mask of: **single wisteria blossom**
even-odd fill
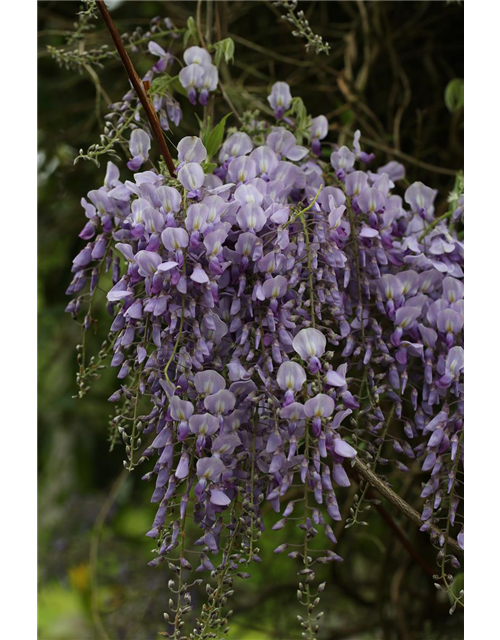
[[[189,206],[187,211],[185,223],[187,231],[199,233],[204,232],[207,227],[207,223],[209,212],[208,207],[202,203],[196,203]],[[193,234],[190,239],[193,240]]]
[[[196,90],[200,88],[202,85],[205,73],[204,69],[201,65],[193,63],[181,69],[179,73],[179,80],[181,84],[187,91],[188,99],[192,104],[196,105]]]
[[[194,384],[197,391],[202,394],[207,395],[215,394],[226,387],[226,383],[223,377],[215,371],[211,370],[195,373],[194,380]]]
[[[206,457],[198,459],[196,465],[196,473],[199,481],[195,488],[196,496],[200,496],[206,486],[208,481],[217,482],[221,474],[225,471],[226,467],[220,458],[216,456]]]
[[[147,277],[151,277],[157,270],[162,260],[158,253],[145,250],[141,250],[136,254],[134,258],[139,268],[139,272],[142,276]]]
[[[156,194],[166,214],[179,212],[182,199],[181,195],[175,188],[167,186],[161,186],[156,190]]]
[[[200,163],[190,162],[192,163],[187,163],[182,166],[178,173],[178,178],[184,188],[191,192],[201,188],[203,186],[205,175]]]
[[[236,447],[241,445],[241,440],[237,435],[233,433],[234,434],[224,434],[220,435],[213,441],[212,445],[212,449],[213,455],[231,455]]]
[[[278,162],[278,157],[275,152],[269,146],[261,146],[253,150],[250,155],[251,159],[256,163],[258,173],[265,179],[269,179],[269,175],[277,168]]]
[[[312,418],[317,417],[322,418],[331,416],[335,408],[335,404],[332,398],[325,394],[320,393],[306,401],[304,408],[306,416]]]
[[[203,67],[212,63],[212,58],[208,51],[201,47],[195,46],[191,46],[184,51],[183,58],[187,66],[188,65],[195,64],[200,65]]]
[[[201,84],[201,89],[199,99],[201,105],[206,106],[208,105],[208,97],[209,92],[214,92],[218,85],[218,70],[216,66],[212,64],[204,67],[204,75]]]
[[[289,159],[295,161],[301,160],[309,152],[306,148],[298,145],[295,136],[289,131],[283,127],[277,127],[273,132],[268,135],[266,142],[268,147],[276,153]]]
[[[242,156],[232,159],[228,168],[228,176],[230,180],[236,183],[242,183],[251,180],[257,176],[257,169],[255,163],[250,157]]]
[[[380,174],[387,174],[393,182],[404,179],[406,174],[405,171],[405,167],[400,163],[396,161],[392,161],[378,168],[377,173]]]
[[[312,146],[312,150],[313,154],[319,157],[321,154],[321,145],[320,141],[326,137],[328,133],[328,120],[323,114],[312,119],[309,126],[309,133],[311,140]]]
[[[192,415],[189,420],[189,425],[191,432],[198,436],[209,436],[213,435],[218,431],[220,427],[218,419],[210,414],[206,413],[201,415],[195,414]]]
[[[419,213],[424,219],[428,220],[432,219],[434,212],[434,200],[438,192],[420,182],[414,182],[406,191],[404,197],[405,201],[411,206],[413,211]]]
[[[360,130],[356,130],[354,134],[353,143],[353,147],[355,151],[356,155],[360,160],[366,164],[370,163],[375,157],[374,153],[370,154],[362,151],[360,145],[360,140],[361,134]]]
[[[193,136],[189,136],[181,139],[177,146],[179,161],[187,163],[194,162],[200,164],[206,160],[207,155],[207,151],[199,137]]]
[[[290,88],[288,84],[284,82],[277,82],[272,86],[271,93],[267,98],[272,110],[274,108],[275,116],[278,120],[282,118],[284,114],[290,107],[292,99]]]
[[[281,364],[278,370],[277,377],[277,381],[280,388],[286,391],[283,406],[286,407],[294,402],[294,391],[300,391],[302,388],[307,378],[306,373],[303,368],[299,364],[292,361],[286,361]]]
[[[151,147],[151,138],[143,129],[133,129],[129,143],[129,147],[132,158],[127,164],[127,166],[130,170],[135,171],[141,167],[147,160],[149,156],[149,151]]]
[[[153,41],[149,41],[148,45],[148,49],[150,53],[151,53],[159,58],[158,62],[153,66],[153,70],[160,73],[165,71],[169,63],[173,58],[171,54],[167,52],[159,45]]]
[[[354,153],[349,150],[347,146],[342,146],[341,148],[333,152],[332,153],[330,159],[333,168],[338,171],[346,172],[352,169],[356,158]]]
[[[178,250],[183,249],[187,247],[189,242],[189,237],[187,233],[183,228],[179,228],[169,227],[162,232],[161,237],[163,243],[166,249],[177,252]]]
[[[218,159],[223,163],[230,159],[245,155],[251,152],[254,147],[254,145],[250,137],[245,132],[237,132],[228,137],[223,145]]]
[[[279,275],[265,281],[263,285],[263,290],[265,298],[277,299],[282,297],[285,295],[287,288],[287,279],[283,276]]]
[[[293,348],[300,356],[303,360],[308,362],[310,370],[313,374],[319,371],[321,367],[319,359],[324,353],[326,346],[326,338],[321,332],[313,328],[307,328],[300,330],[293,340]]]
[[[340,438],[334,438],[333,443],[333,448],[336,454],[342,457],[347,458],[354,458],[357,454],[356,450],[350,445],[346,442]]]
[[[189,420],[194,412],[194,408],[192,403],[188,401],[184,401],[177,396],[172,396],[170,399],[170,413],[173,419],[184,422]]]
[[[464,285],[462,281],[455,278],[449,277],[445,277],[442,282],[443,292],[444,296],[450,302],[448,303],[453,303],[459,300],[462,300],[464,296]]]
[[[220,416],[225,413],[229,413],[234,409],[236,401],[235,395],[231,392],[227,390],[222,389],[208,396],[204,400],[204,405],[207,410],[213,414]]]
[[[266,216],[262,207],[256,204],[247,204],[242,206],[236,216],[236,219],[242,231],[247,231],[258,232],[263,228],[266,222]]]

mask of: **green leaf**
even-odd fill
[[[207,160],[209,160],[216,154],[220,147],[223,139],[225,130],[225,126],[227,119],[233,113],[229,113],[221,119],[221,120],[214,128],[207,138],[205,145],[207,152]]]
[[[205,174],[209,174],[213,173],[213,170],[217,167],[217,163],[205,162],[202,165],[203,169]]]
[[[464,106],[464,79],[460,78],[455,78],[449,82],[445,90],[444,100],[447,107],[450,112],[453,113]]]
[[[223,56],[226,63],[234,60],[234,54],[235,48],[234,41],[228,37],[214,44],[215,56],[215,65],[218,67]]]
[[[190,37],[192,38],[197,45],[199,41],[198,36],[198,32],[194,18],[190,16],[187,21],[185,34],[184,35],[183,45],[186,46],[188,42]]]

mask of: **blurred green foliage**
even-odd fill
[[[106,107],[90,74],[60,69],[47,52],[46,45],[61,46],[74,23],[80,2],[40,1],[39,8],[39,352],[39,637],[43,640],[97,640],[96,606],[110,640],[147,640],[156,638],[166,609],[168,570],[149,568],[151,541],[144,537],[156,510],[149,502],[151,488],[132,473],[116,484],[123,465],[120,444],[110,453],[106,427],[112,410],[106,398],[116,389],[115,371],[106,371],[90,393],[81,400],[74,399],[79,327],[64,312],[71,261],[83,244],[77,237],[85,221],[79,198],[103,182],[105,163],[99,168],[88,162],[73,163],[78,151],[98,140]],[[313,30],[331,44],[330,55],[305,54],[304,42],[296,38],[271,2],[216,2],[221,34],[235,42],[234,62],[223,75],[226,88],[238,109],[267,109],[266,95],[275,80],[287,80],[312,115],[326,114],[331,125],[330,141],[347,141],[357,127],[362,130],[365,149],[376,151],[380,162],[403,158],[410,180],[419,179],[440,189],[444,208],[457,171],[464,165],[461,123],[449,113],[464,103],[455,79],[463,76],[463,9],[459,5],[430,2],[307,2],[302,4]],[[407,554],[377,514],[368,515],[369,528],[354,528],[340,535],[336,551],[349,561],[323,568],[328,587],[324,598],[325,621],[321,639],[346,639],[457,640],[462,637],[460,614],[448,616],[449,605],[433,587],[432,580]],[[273,554],[273,548],[283,541],[277,531],[272,548],[262,548],[263,563],[252,568],[252,579],[242,582],[234,597],[232,637],[238,640],[298,639],[295,627],[296,567],[291,559]],[[196,14],[197,2],[133,2],[114,2],[114,17],[121,32],[147,25],[155,15],[170,16],[179,27]],[[129,87],[119,61],[112,59],[96,74],[111,99],[118,100]],[[397,521],[423,558],[432,565],[435,554],[411,523]],[[185,99],[181,99],[185,117],[177,131],[171,133],[174,140],[198,130],[193,111]],[[109,42],[100,24],[87,35],[94,44]],[[344,514],[352,503],[355,487],[340,495]],[[90,338],[91,348],[97,351],[106,331],[99,328]],[[140,73],[146,70],[150,61],[139,55],[133,57]],[[107,513],[102,512],[114,482],[116,493]],[[223,102],[213,120],[218,123],[229,110]],[[229,60],[233,53],[227,43],[220,51]],[[270,528],[277,518],[271,511],[265,525]],[[102,325],[106,326],[104,306],[100,297]],[[95,527],[100,514],[105,524]],[[445,170],[437,173],[428,164]]]

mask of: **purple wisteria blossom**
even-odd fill
[[[270,94],[267,99],[271,107],[275,111],[275,115],[278,120],[282,118],[284,114],[290,107],[292,99],[290,88],[288,84],[284,82],[276,82],[273,86]]]
[[[187,571],[210,575],[221,556],[231,577],[258,560],[257,538],[297,525],[309,546],[291,547],[290,556],[301,563],[300,598],[306,603],[320,565],[339,560],[331,521],[345,522],[347,487],[358,480],[351,466],[367,465],[388,487],[399,472],[417,474],[423,532],[430,534],[446,573],[460,563],[448,544],[452,537],[463,547],[462,493],[464,358],[464,245],[457,232],[462,213],[436,217],[442,195],[420,182],[406,183],[404,166],[394,161],[368,172],[373,156],[362,151],[359,131],[354,134],[353,146],[333,146],[329,163],[321,159],[321,142],[329,132],[326,117],[306,118],[299,132],[293,118],[283,117],[293,104],[289,85],[278,81],[267,98],[280,124],[257,121],[227,136],[207,164],[207,148],[196,135],[178,141],[175,176],[139,170],[148,158],[152,138],[135,123],[130,139],[130,173],[123,177],[115,164],[108,166],[104,183],[81,200],[86,224],[80,235],[84,243],[73,262],[68,311],[81,318],[84,331],[95,325],[88,302],[94,291],[107,286],[106,306],[112,320],[102,355],[117,372],[117,389],[109,399],[117,405],[114,439],[125,441],[128,470],[143,464],[157,511],[148,537],[155,540],[153,566],[163,563],[181,577],[180,601],[189,591]],[[179,78],[191,102],[204,104],[217,86],[218,74],[208,50],[194,45],[186,50]],[[82,396],[99,366],[80,355],[79,385]],[[154,73],[160,73],[173,61],[159,45],[151,42],[149,50],[157,58]],[[196,566],[187,552],[186,521],[191,529],[199,528]],[[363,505],[355,504],[346,524],[355,525]],[[275,513],[276,522],[264,531],[263,512]],[[274,551],[283,553],[293,542],[291,537]],[[311,142],[308,148],[297,143],[305,138]],[[453,206],[463,209],[463,196]]]

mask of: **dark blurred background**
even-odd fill
[[[43,640],[146,640],[157,637],[168,602],[168,570],[149,568],[151,541],[144,537],[156,510],[149,502],[151,489],[138,475],[123,475],[121,445],[109,452],[108,424],[112,408],[106,400],[116,387],[115,371],[104,373],[84,399],[75,399],[76,350],[81,330],[64,311],[72,258],[84,244],[77,237],[85,221],[79,201],[89,190],[101,185],[106,169],[87,162],[72,163],[79,149],[98,141],[107,102],[96,92],[95,75],[59,67],[47,51],[47,45],[62,47],[81,7],[78,1],[40,1],[39,8],[39,360],[39,576],[40,592],[39,637]],[[463,106],[451,96],[463,77],[463,7],[457,2],[299,2],[313,29],[331,44],[330,55],[306,53],[303,41],[292,36],[292,27],[280,18],[284,11],[268,2],[216,2],[217,18],[221,37],[232,36],[236,45],[235,62],[222,74],[228,93],[238,109],[268,109],[266,97],[273,81],[287,80],[294,96],[301,96],[312,115],[326,114],[330,124],[329,142],[351,142],[353,130],[361,129],[363,149],[377,153],[377,164],[397,159],[405,163],[409,181],[420,180],[439,189],[438,205],[446,206],[446,198],[463,163]],[[435,553],[411,523],[398,521],[420,556],[420,563],[409,555],[377,512],[369,512],[369,525],[342,533],[336,550],[347,561],[327,570],[329,584],[321,603],[326,615],[321,639],[452,640],[463,638],[461,613],[448,616],[449,602],[435,588],[423,565],[433,565]],[[278,531],[262,550],[265,562],[253,568],[253,579],[241,583],[233,601],[233,637],[237,640],[293,640],[301,636],[295,617],[296,566],[287,557],[274,556],[271,550],[281,542]],[[197,11],[197,2],[114,2],[111,12],[121,33],[146,26],[154,16],[170,17],[179,28]],[[110,100],[119,100],[128,88],[126,76],[117,58],[95,70]],[[171,136],[174,141],[197,130],[189,103],[181,98],[185,118]],[[100,21],[87,38],[89,48],[110,41]],[[152,65],[151,56],[132,55],[140,73]],[[341,496],[345,513],[357,489],[355,485]],[[106,334],[105,317],[94,340],[96,347]],[[216,116],[226,115],[228,108],[222,103]]]

